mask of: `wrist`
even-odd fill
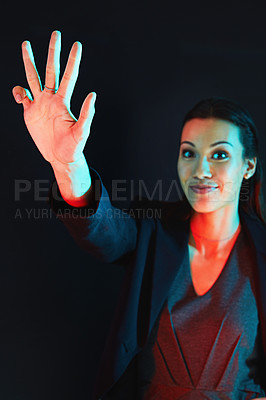
[[[56,160],[52,162],[50,162],[50,163],[55,173],[55,171],[59,173],[70,173],[78,168],[83,167],[87,164],[84,154],[82,153],[79,159],[76,161],[68,163],[64,163],[60,161]]]
[[[77,207],[81,207],[87,205],[90,197],[91,178],[88,165],[85,158],[83,154],[81,158],[75,162],[66,164],[59,162],[55,162],[51,163],[55,176],[61,195],[66,202],[71,205]]]

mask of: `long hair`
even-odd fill
[[[259,153],[259,147],[258,132],[254,122],[249,112],[242,106],[236,102],[222,97],[214,97],[202,100],[195,105],[185,116],[183,120],[182,126],[182,130],[186,122],[194,118],[200,118],[204,119],[209,118],[215,118],[228,121],[239,127],[240,137],[239,136],[240,141],[243,146],[243,159],[257,157],[257,161],[256,170],[252,177],[248,179],[243,179],[240,190],[239,203],[239,208],[242,208],[245,212],[254,217],[259,219],[266,227],[266,212],[262,189],[263,175],[262,165]],[[183,199],[183,203],[185,214],[185,220],[192,214],[192,208],[186,198],[185,196]]]

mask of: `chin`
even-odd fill
[[[200,202],[190,202],[190,204],[194,211],[198,213],[208,213],[213,212],[220,208],[217,204],[217,201],[215,205],[214,203],[216,202],[204,202],[206,203]]]

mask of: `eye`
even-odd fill
[[[213,158],[217,160],[221,160],[226,159],[228,158],[228,154],[224,151],[216,151],[218,152],[214,153]],[[214,157],[217,155],[219,155],[219,157]]]
[[[228,153],[224,151],[217,151],[213,154],[212,158],[215,160],[224,160],[228,158]],[[182,154],[183,158],[188,159],[195,157],[195,153],[191,150],[187,149],[184,149],[182,152]]]
[[[182,151],[182,156],[185,158],[191,158],[191,154],[194,154],[193,151],[186,149]]]

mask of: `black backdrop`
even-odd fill
[[[197,101],[207,96],[221,95],[238,101],[250,110],[260,132],[262,155],[266,149],[265,127],[266,93],[266,2],[232,2],[172,1],[155,3],[151,1],[89,1],[80,5],[76,2],[60,5],[56,3],[9,4],[2,14],[1,66],[2,78],[1,187],[1,223],[0,314],[0,400],[89,399],[97,365],[115,307],[123,276],[121,267],[105,265],[78,248],[62,224],[50,214],[47,202],[36,198],[37,184],[44,190],[40,193],[45,199],[50,183],[54,180],[52,169],[37,150],[23,123],[22,107],[14,102],[11,91],[14,85],[27,86],[21,55],[20,43],[24,40],[31,41],[39,74],[44,78],[47,49],[51,31],[58,28],[62,33],[61,71],[63,71],[71,45],[77,39],[84,45],[79,77],[72,100],[72,111],[77,118],[83,99],[91,90],[97,93],[96,112],[85,152],[88,163],[100,173],[107,189],[111,191],[112,179],[122,180],[127,186],[133,182],[136,188],[140,179],[151,192],[159,178],[163,183],[163,194],[168,193],[169,184],[177,178],[176,168],[178,135],[182,118],[187,110]],[[23,182],[31,188],[16,198],[15,186]],[[127,206],[132,193],[127,191],[127,200],[116,205]],[[168,198],[175,201],[175,192]]]

